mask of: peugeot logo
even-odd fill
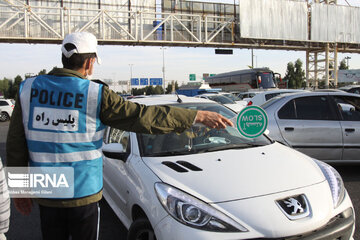
[[[283,199],[277,200],[276,202],[279,207],[284,214],[291,220],[295,220],[306,217],[310,214],[308,201],[304,194],[301,195],[293,196]]]
[[[286,205],[289,208],[293,208],[293,210],[291,214],[293,215],[299,213],[303,213],[304,211],[304,210],[300,202],[294,198],[292,197],[287,200],[283,200],[283,201]]]

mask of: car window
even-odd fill
[[[360,94],[360,88],[352,88],[347,91],[350,93]]]
[[[223,95],[229,98],[234,101],[240,101],[241,99],[236,96],[232,95],[234,94],[228,93],[230,94],[225,94]]]
[[[302,97],[291,100],[280,109],[277,116],[281,119],[292,119],[315,120],[335,120],[336,116],[330,107],[329,100],[327,96],[312,96],[308,97]]]
[[[266,94],[265,97],[266,101],[270,99],[275,97],[276,96],[280,95],[281,94],[290,93],[288,92],[280,92],[276,93]]]
[[[353,97],[347,96],[338,96],[334,97],[334,99],[337,104],[338,109],[340,113],[342,120],[349,121],[360,121],[360,98]]]
[[[336,119],[336,116],[331,111],[328,97],[324,96],[314,96],[310,97],[303,97],[295,99],[295,103],[296,111],[295,111],[297,119],[312,120],[332,120]]]
[[[270,93],[272,94],[267,94],[265,95],[265,99],[266,101],[280,94],[281,93]]]
[[[291,100],[283,106],[278,112],[278,117],[281,119],[296,119],[295,108],[295,101],[293,100]]]
[[[248,148],[267,145],[271,143],[269,139],[263,135],[257,138],[250,139],[243,137],[235,127],[228,127],[220,130],[207,128],[203,125],[195,124],[189,129],[180,134],[173,133],[157,135],[145,134],[137,134],[141,156],[145,157],[183,155],[214,151],[220,151],[226,149],[231,149]],[[213,103],[187,103],[185,104],[178,104],[175,106],[196,110],[205,110],[217,112],[230,119],[236,119],[236,113],[221,105]]]
[[[108,143],[120,143],[123,147],[124,151],[129,151],[130,149],[130,133],[125,131],[114,128],[111,128],[110,131],[109,136]]]
[[[8,106],[9,105],[7,101],[1,100],[0,102],[0,106]]]
[[[217,102],[223,104],[234,104],[235,102],[228,98],[224,96],[218,95],[214,95],[216,96],[208,96],[209,99]]]

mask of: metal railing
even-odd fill
[[[152,9],[138,7],[139,11],[126,11],[121,5],[121,10],[113,10],[114,6],[105,9],[89,8],[33,6],[7,0],[0,0],[0,42],[43,43],[60,43],[66,34],[78,31],[87,31],[92,33],[97,37],[99,44],[118,45],[142,45],[204,47],[246,48],[265,49],[310,51],[323,51],[328,43],[308,40],[302,41],[275,39],[257,39],[241,37],[239,20],[233,15],[213,15],[202,13],[187,13],[157,12]],[[337,52],[347,52],[360,53],[359,43],[337,43]]]
[[[232,43],[235,38],[235,23],[233,17],[210,16],[192,14],[164,13],[144,11],[122,11],[99,9],[74,9],[59,7],[32,7],[25,5],[15,5],[7,3],[8,4],[0,4],[0,39],[32,41],[40,41],[49,42],[62,40],[67,33],[78,31],[87,31],[92,33],[98,38],[99,42],[107,43],[155,43],[189,44],[196,45],[202,44],[227,43]]]

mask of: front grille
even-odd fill
[[[256,240],[348,240],[350,239],[355,221],[353,213],[353,209],[349,208],[342,213],[338,215],[333,218],[324,226],[316,230],[299,235],[294,236],[290,236],[282,238],[265,238],[253,239]]]

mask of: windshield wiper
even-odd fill
[[[243,149],[251,147],[261,146],[263,145],[247,144],[231,144],[229,145],[225,145],[213,147],[207,148],[203,150],[200,150],[197,152],[201,153],[206,152],[210,152],[223,150],[236,149]]]

